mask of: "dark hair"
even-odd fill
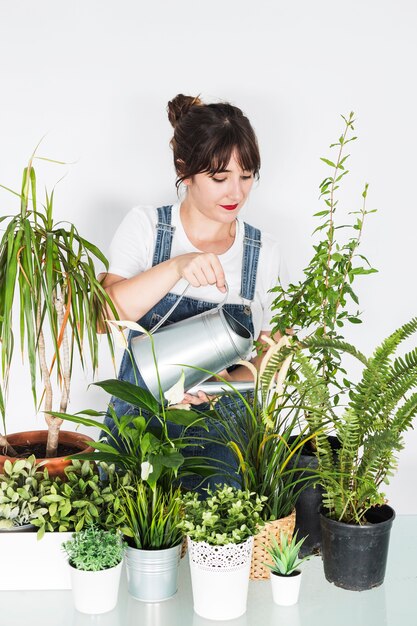
[[[260,157],[258,145],[255,133],[248,119],[240,109],[228,103],[215,103],[206,105],[198,98],[179,94],[169,102],[167,108],[169,120],[174,128],[174,134],[170,144],[173,150],[174,164],[177,173],[176,188],[184,180],[198,173],[207,173],[213,175],[226,169],[234,149],[237,153],[237,159],[242,170],[251,171],[258,179],[260,166]]]

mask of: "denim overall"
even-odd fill
[[[247,304],[224,304],[222,307],[253,334],[254,330],[250,304],[254,298],[257,271],[261,242],[261,231],[244,222],[244,238],[240,296]],[[172,242],[175,229],[171,224],[172,206],[158,207],[157,234],[152,266],[154,266],[170,259]],[[216,307],[217,304],[184,296],[164,325],[180,321]],[[221,460],[237,470],[237,462],[231,450],[214,442],[204,443],[204,449],[192,446],[183,450],[183,454],[205,456]],[[137,322],[146,329],[152,329],[181,296],[169,292],[148,312]],[[123,356],[119,372],[118,378],[136,384],[131,357],[126,349]],[[122,400],[113,397],[111,401],[117,415],[138,415],[138,409]],[[209,432],[197,427],[190,427],[187,431],[188,436],[197,436],[202,435],[215,438],[216,430],[208,419]],[[234,406],[236,401],[229,398],[220,398],[216,405],[216,410],[226,418],[228,402]],[[187,476],[181,482],[187,489],[195,489],[202,479],[197,476]],[[167,429],[171,437],[176,437],[182,428],[171,423]],[[222,482],[217,476],[204,481],[204,486],[211,485]],[[110,415],[106,415],[105,424],[114,432],[114,423]],[[146,389],[146,385],[136,367],[137,384]],[[209,408],[208,403],[191,408],[197,411],[204,411]],[[128,339],[129,347],[132,338],[141,333],[130,330]]]

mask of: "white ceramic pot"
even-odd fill
[[[253,536],[241,544],[228,544],[224,546],[212,546],[204,542],[195,542],[188,537],[189,557],[194,607],[194,611],[203,618],[214,620],[228,620],[236,618],[246,613],[249,577],[253,545]]]
[[[117,604],[122,562],[116,566],[105,570],[97,571],[87,571],[79,570],[69,565],[74,603],[77,610],[83,613],[92,614],[100,614],[108,612],[114,609]]]
[[[300,588],[302,573],[300,570],[296,570],[293,575],[287,576],[281,576],[271,572],[271,576],[270,576],[273,600],[277,605],[284,606],[290,606],[296,604],[298,600]]]

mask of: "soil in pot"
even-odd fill
[[[70,431],[61,431],[59,436],[60,442],[58,450],[59,456],[52,458],[45,458],[47,434],[47,430],[41,430],[37,431],[30,431],[8,434],[8,439],[11,445],[18,451],[22,450],[22,457],[12,457],[5,455],[0,455],[0,474],[3,471],[4,463],[7,459],[14,462],[20,458],[25,458],[35,453],[38,463],[42,462],[44,466],[48,468],[49,475],[52,477],[58,476],[65,479],[65,469],[72,461],[65,459],[69,455],[84,452],[92,452],[95,450],[87,443],[93,439],[83,434]]]

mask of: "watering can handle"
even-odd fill
[[[165,315],[161,319],[149,332],[151,334],[155,333],[165,322],[176,308],[179,304],[190,286],[189,282],[178,299]],[[229,291],[227,283],[225,283],[226,290],[225,295],[222,301],[216,306],[215,310],[220,309],[226,301],[229,294]]]

